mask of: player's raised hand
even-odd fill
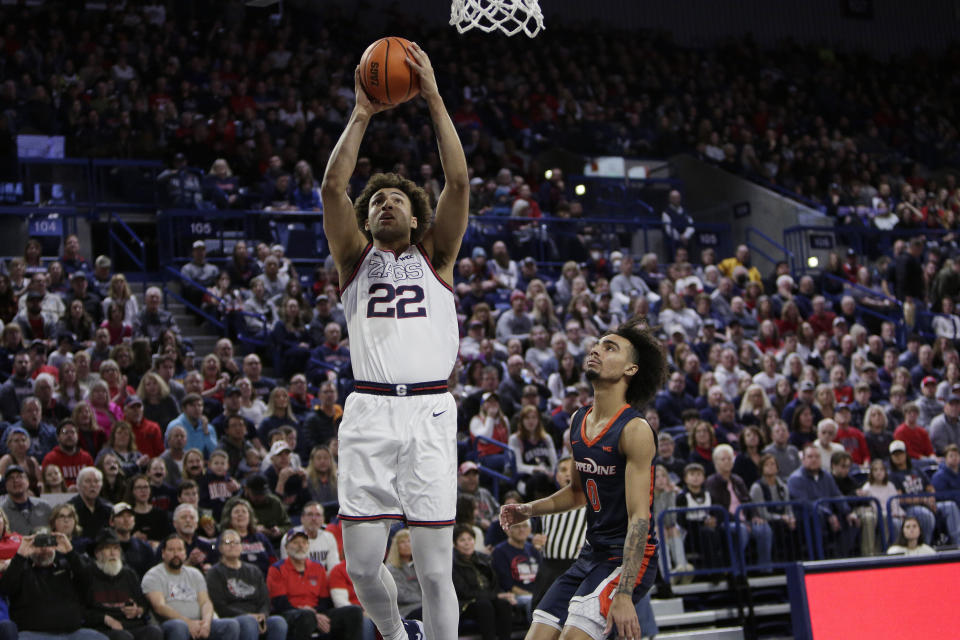
[[[431,62],[426,53],[421,49],[417,43],[412,43],[412,46],[408,49],[409,55],[406,60],[409,65],[419,74],[420,94],[426,99],[439,95],[438,88]]]
[[[530,518],[532,514],[532,507],[528,504],[506,504],[501,506],[499,521],[504,531],[508,531],[510,526],[517,523],[522,522]]]
[[[619,593],[614,595],[607,618],[607,622],[604,633],[605,638],[615,627],[617,632],[616,640],[640,640],[642,634],[635,607],[629,594]]]
[[[363,88],[360,77],[360,69],[359,65],[355,69],[355,88],[356,100],[355,109],[368,117],[385,110],[390,109],[393,105],[379,103],[370,99]]]

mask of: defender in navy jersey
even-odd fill
[[[460,341],[452,287],[454,263],[467,225],[469,190],[466,160],[455,129],[440,96],[429,57],[414,43],[408,50],[408,63],[419,76],[420,90],[434,124],[445,181],[433,218],[428,194],[412,182],[394,174],[375,174],[352,204],[347,193],[363,136],[372,116],[391,107],[372,102],[365,93],[355,70],[356,106],[331,156],[321,188],[324,230],[339,274],[340,291],[349,328],[352,367],[356,377],[355,391],[347,399],[339,432],[339,511],[348,570],[359,599],[385,640],[425,637],[429,640],[446,640],[457,636],[459,607],[453,585],[450,546],[456,506],[456,403],[447,388]],[[397,587],[382,561],[391,524],[404,519],[411,528],[411,541],[423,595],[424,625],[401,620],[396,600]]]
[[[562,512],[586,505],[588,539],[574,565],[550,587],[535,611],[527,640],[555,640],[563,632],[565,640],[603,640],[614,630],[617,638],[635,640],[642,635],[634,606],[654,584],[657,568],[657,542],[651,522],[654,479],[653,459],[656,454],[656,433],[635,408],[648,401],[663,384],[667,364],[662,346],[640,320],[634,320],[603,336],[584,360],[584,370],[594,389],[594,405],[579,409],[571,419],[570,442],[575,456],[571,482],[552,496],[529,503],[502,506],[500,520],[504,528],[530,517]]]

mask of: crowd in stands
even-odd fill
[[[497,521],[500,502],[546,496],[569,477],[569,419],[592,395],[580,365],[603,331],[639,314],[662,336],[673,372],[644,415],[659,434],[654,512],[688,507],[663,519],[664,567],[681,573],[700,568],[762,566],[807,554],[797,526],[806,510],[764,503],[872,496],[877,503],[834,502],[816,512],[828,556],[875,555],[900,526],[909,551],[960,541],[960,364],[956,333],[926,340],[919,334],[900,335],[906,324],[900,305],[866,313],[853,288],[860,272],[877,268],[845,256],[839,292],[830,278],[759,272],[746,245],[722,260],[706,248],[695,265],[681,238],[669,263],[614,250],[580,264],[569,260],[555,275],[528,258],[516,261],[505,241],[465,248],[456,269],[454,287],[461,326],[461,352],[448,384],[458,403],[460,457],[457,526],[452,544],[455,580],[465,620],[473,620],[485,638],[507,637],[513,624],[523,624],[543,588],[537,576],[550,540],[540,522],[502,532]],[[40,256],[33,240],[4,266],[0,340],[0,397],[5,559],[19,570],[0,579],[14,623],[35,625],[29,597],[20,594],[21,571],[42,567],[51,548],[27,544],[29,565],[13,557],[21,537],[46,526],[79,580],[101,580],[117,546],[133,581],[143,580],[144,601],[107,615],[139,619],[151,608],[169,639],[216,611],[220,618],[254,615],[216,634],[262,632],[306,638],[318,629],[341,638],[367,629],[344,567],[339,524],[324,517],[337,501],[337,428],[351,383],[349,337],[332,268],[302,279],[279,247],[238,243],[230,260],[220,268],[209,263],[201,240],[182,270],[192,276],[183,293],[227,316],[243,312],[272,337],[264,347],[222,336],[211,354],[194,353],[154,287],[137,296],[104,256],[88,261],[77,236],[70,235],[57,259]],[[919,309],[960,297],[960,266],[935,243],[913,238],[879,277],[878,301],[908,286]],[[419,606],[408,538],[395,537],[387,561],[403,587],[399,604],[412,612]],[[212,607],[185,607],[158,599],[151,577],[207,586]],[[223,576],[252,586],[242,605],[223,598]],[[289,583],[306,565],[324,587],[306,595]],[[202,285],[223,280],[235,301],[227,309]],[[97,590],[81,590],[69,606],[109,606],[84,600]],[[65,541],[94,559],[72,562]],[[740,546],[731,557],[722,550],[728,536]],[[298,601],[316,613],[304,619]],[[175,573],[177,562],[198,572]]]
[[[937,54],[922,53],[885,60],[828,47],[787,42],[768,50],[743,36],[704,50],[679,47],[662,33],[570,31],[560,23],[534,40],[508,39],[482,57],[474,55],[484,36],[462,36],[447,28],[433,28],[389,7],[386,16],[393,30],[421,43],[433,54],[440,89],[464,141],[470,168],[491,200],[499,200],[496,172],[503,166],[524,177],[537,195],[545,168],[537,166],[534,156],[561,140],[567,150],[582,154],[663,157],[686,151],[733,172],[772,183],[790,193],[816,201],[850,225],[956,230],[960,209],[960,184],[939,169],[960,163],[955,72],[960,50],[955,46]],[[162,176],[173,205],[318,209],[317,179],[353,105],[353,72],[360,53],[375,36],[356,27],[365,23],[351,12],[321,5],[288,6],[280,20],[268,20],[267,10],[231,6],[215,12],[202,3],[109,3],[104,11],[60,10],[57,3],[2,8],[4,58],[0,62],[0,144],[12,150],[16,133],[65,135],[69,156],[163,159],[170,167]],[[362,153],[361,172],[392,170],[419,179],[438,194],[440,168],[430,123],[422,111],[406,104],[374,119]],[[529,214],[564,212],[555,189],[523,209]]]

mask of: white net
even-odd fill
[[[531,38],[535,36],[543,29],[543,17],[537,0],[452,0],[450,24],[455,26],[460,33],[476,28],[488,33],[497,30],[504,32],[507,36],[512,36],[522,31]]]

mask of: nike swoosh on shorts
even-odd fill
[[[445,413],[446,413],[447,410],[445,410],[440,412],[434,413],[432,415],[433,417],[437,417]]]

